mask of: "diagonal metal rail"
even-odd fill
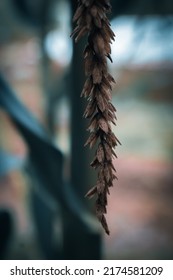
[[[13,91],[3,77],[0,74],[0,106],[10,117],[15,124],[19,132],[23,137],[28,146],[29,150],[30,165],[34,171],[44,191],[48,193],[55,202],[59,204],[62,209],[63,237],[62,254],[59,255],[60,258],[71,259],[99,259],[101,256],[100,247],[100,236],[98,227],[94,217],[90,214],[75,193],[70,184],[63,179],[63,155],[59,149],[54,146],[43,128],[36,119],[18,99]],[[44,237],[43,231],[48,230],[48,226],[42,215],[42,212],[39,207],[35,208],[37,224],[41,220],[39,227],[42,234],[41,239],[43,237],[42,243],[46,242],[48,244],[47,238],[51,237],[52,232]],[[50,210],[46,204],[45,216],[47,212],[47,220],[52,222]],[[48,247],[46,249],[48,259],[53,257],[53,256]],[[40,207],[44,207],[44,203],[40,202]]]

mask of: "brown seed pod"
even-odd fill
[[[115,168],[112,160],[116,155],[114,149],[118,144],[121,144],[112,131],[112,122],[115,126],[116,113],[116,109],[111,103],[112,98],[111,93],[112,89],[112,85],[115,81],[108,71],[107,60],[109,59],[112,63],[111,54],[111,49],[110,44],[115,39],[115,35],[111,29],[107,15],[111,10],[110,0],[78,0],[78,7],[74,16],[74,20],[77,24],[77,27],[73,31],[72,36],[75,36],[75,41],[77,41],[87,33],[88,37],[88,41],[84,51],[85,71],[87,78],[82,91],[81,96],[87,98],[88,104],[84,113],[84,117],[91,119],[88,130],[91,134],[85,144],[90,146],[91,149],[97,142],[99,143],[96,150],[94,160],[90,163],[91,167],[98,170],[98,177],[97,184],[89,190],[86,196],[90,198],[91,197],[96,196],[96,215],[105,230],[106,233],[109,234],[108,226],[105,218],[107,202],[107,196],[109,193],[109,188],[113,186],[113,180],[117,178],[115,174]]]

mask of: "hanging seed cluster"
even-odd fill
[[[71,36],[75,36],[75,42],[78,42],[81,37],[87,34],[88,38],[88,42],[84,51],[85,69],[85,73],[87,77],[81,96],[85,97],[88,101],[88,104],[84,113],[84,117],[90,119],[90,123],[88,129],[90,131],[90,135],[85,145],[89,145],[91,149],[96,143],[97,145],[95,156],[91,164],[93,168],[98,170],[98,177],[96,185],[92,188],[89,191],[86,195],[88,197],[96,196],[96,215],[105,230],[106,233],[109,234],[109,229],[105,218],[107,202],[107,196],[109,193],[109,188],[113,186],[113,180],[116,178],[115,171],[112,160],[115,155],[114,148],[119,142],[111,129],[111,123],[115,124],[116,114],[115,116],[116,109],[111,103],[111,98],[112,84],[115,82],[112,76],[108,73],[107,58],[112,62],[110,45],[115,36],[110,27],[110,24],[107,15],[111,10],[110,0],[79,0],[77,9],[73,19],[77,24]]]

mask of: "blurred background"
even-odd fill
[[[117,148],[118,159],[114,161],[118,178],[109,196],[107,218],[111,233],[110,237],[105,235],[94,217],[94,201],[89,201],[84,198],[85,193],[96,180],[96,173],[88,166],[95,152],[83,147],[88,135],[86,131],[87,123],[82,117],[86,103],[79,97],[85,80],[82,54],[85,43],[85,38],[75,46],[70,36],[73,27],[72,18],[78,1],[62,0],[40,0],[36,1],[22,0],[0,0],[0,7],[0,259],[173,259],[173,124],[173,4],[171,0],[159,1],[153,0],[149,1],[139,0],[112,1],[113,8],[110,17],[112,28],[117,37],[112,45],[112,55],[113,63],[108,66],[117,83],[113,90],[113,103],[117,109],[117,126],[113,128],[122,145]]]

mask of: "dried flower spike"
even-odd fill
[[[113,186],[113,180],[116,178],[115,173],[115,169],[112,162],[113,156],[116,156],[114,149],[119,142],[111,129],[111,123],[115,124],[116,115],[115,114],[116,110],[111,103],[111,97],[112,83],[115,82],[112,76],[108,73],[107,58],[112,62],[110,45],[115,36],[110,27],[110,24],[107,15],[111,10],[110,0],[78,0],[78,7],[73,19],[77,24],[71,36],[75,36],[75,42],[78,42],[81,37],[87,34],[88,38],[88,42],[84,51],[85,67],[85,71],[87,78],[81,96],[84,96],[88,100],[88,104],[84,113],[84,117],[91,119],[88,129],[91,133],[85,145],[89,145],[91,149],[97,142],[98,144],[94,159],[91,164],[93,168],[98,170],[98,177],[96,185],[90,189],[86,195],[88,197],[96,196],[96,215],[103,227],[106,233],[109,234],[109,229],[104,214],[106,214],[107,196],[109,193],[109,188]]]

